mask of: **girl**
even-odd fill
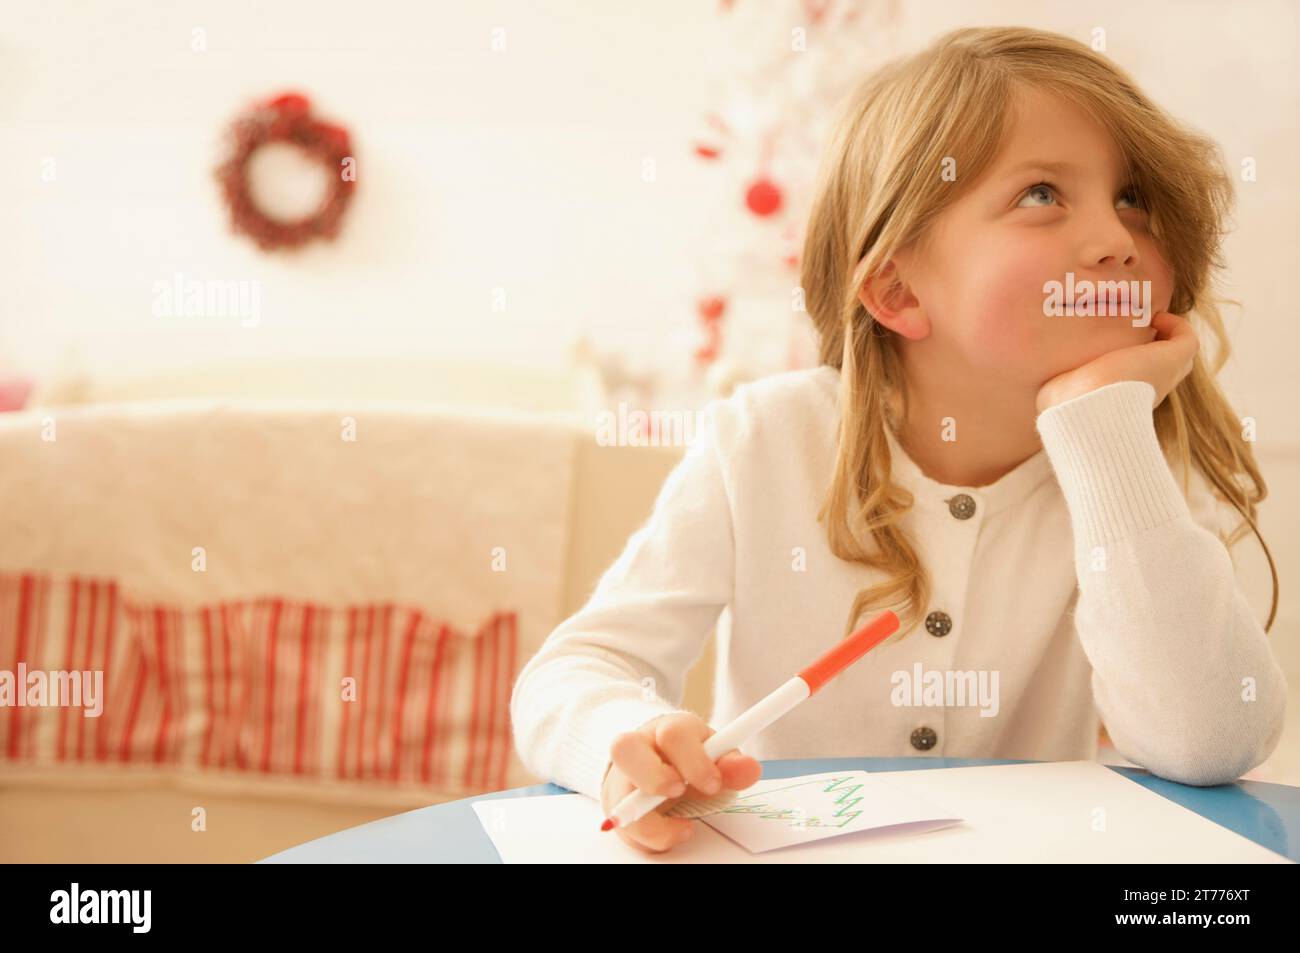
[[[1107,59],[1070,38],[1024,29],[957,29],[923,52],[871,75],[851,97],[821,171],[804,249],[802,284],[821,342],[821,366],[760,379],[707,406],[701,433],[663,486],[653,512],[579,612],[559,626],[519,675],[510,704],[517,748],[529,770],[601,801],[606,812],[634,787],[674,796],[748,787],[762,774],[756,759],[918,755],[1045,760],[1095,759],[1100,721],[1123,756],[1158,775],[1194,786],[1230,782],[1268,757],[1282,734],[1287,685],[1267,642],[1278,594],[1262,627],[1237,587],[1229,548],[1250,529],[1267,487],[1215,378],[1229,347],[1210,286],[1232,191],[1213,144],[1170,119]],[[711,763],[702,748],[713,727],[680,706],[686,676],[724,607],[731,626],[719,626],[712,724],[723,725],[885,607],[903,621],[899,633],[746,745]],[[663,851],[689,836],[691,823],[660,811],[618,833],[646,851]],[[1212,366],[1200,352],[1194,324],[1211,331],[1219,348]]]

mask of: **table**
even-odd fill
[[[322,837],[264,858],[260,863],[501,863],[499,858],[471,805],[471,801],[572,793],[568,789],[548,783],[489,793],[405,812]],[[1112,770],[1230,830],[1295,861],[1300,861],[1300,787],[1252,781],[1209,787],[1187,786],[1152,775],[1143,769],[1109,765]],[[849,770],[884,772],[1005,764],[1034,763],[1026,760],[990,760],[930,757],[926,758],[846,758],[771,760],[762,762],[764,779]]]

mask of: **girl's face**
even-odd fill
[[[1169,308],[1174,276],[1146,228],[1146,214],[1122,177],[1121,156],[1106,131],[1072,103],[1034,91],[1026,92],[1004,147],[985,174],[937,219],[926,250],[906,249],[895,260],[929,331],[914,338],[941,367],[995,375],[1004,382],[1031,388],[1114,349],[1153,341],[1154,328],[1133,325],[1138,313],[1046,316],[1044,284],[1055,280],[1070,294],[1066,273],[1073,273],[1076,298],[1083,281],[1150,281],[1149,315]]]

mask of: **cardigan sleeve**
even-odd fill
[[[1107,385],[1048,409],[1038,417],[1037,426],[1070,511],[1079,592],[1074,627],[1092,667],[1092,691],[1099,712],[1118,753],[1152,773],[1185,784],[1205,786],[1232,782],[1267,758],[1279,743],[1285,719],[1287,684],[1262,625],[1238,581],[1234,561],[1221,535],[1242,521],[1236,510],[1213,494],[1208,480],[1194,467],[1185,499],[1156,436],[1152,411],[1155,389],[1147,382],[1125,381]]]
[[[511,715],[515,745],[523,764],[533,773],[597,800],[610,759],[609,751],[614,738],[664,714],[682,711],[686,673],[701,655],[710,632],[733,593],[733,531],[719,442],[730,439],[738,425],[734,403],[715,399],[701,413],[698,431],[660,489],[650,517],[630,538],[618,559],[606,570],[586,604],[556,628],[520,672],[512,692]]]

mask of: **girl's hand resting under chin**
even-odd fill
[[[1037,394],[1037,409],[1040,414],[1049,408],[1112,383],[1133,380],[1147,381],[1155,388],[1154,410],[1191,370],[1199,347],[1199,339],[1186,318],[1161,310],[1152,317],[1151,326],[1158,332],[1152,341],[1111,351],[1076,369],[1060,374],[1046,382]]]

